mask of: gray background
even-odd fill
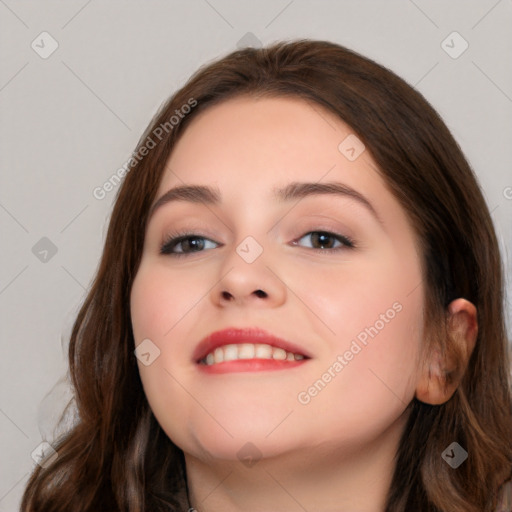
[[[293,0],[238,2],[233,0],[151,1],[31,1],[0,0],[0,168],[0,228],[1,232],[0,299],[1,356],[0,361],[0,512],[17,510],[23,488],[35,463],[30,454],[44,440],[52,438],[54,421],[69,395],[65,381],[54,387],[67,370],[66,345],[72,322],[98,265],[115,190],[102,200],[94,199],[92,190],[101,185],[128,159],[146,125],[164,100],[200,65],[234,49],[252,36],[265,44],[283,38],[307,37],[330,40],[346,45],[392,69],[424,94],[446,121],[478,175],[495,223],[510,284],[512,236],[512,145],[512,0],[450,1],[309,1]],[[51,47],[46,30],[60,45],[53,54],[44,59],[31,47],[32,42],[45,52]],[[470,46],[456,59],[445,51],[459,52],[463,41],[446,37],[456,30]],[[49,246],[48,238],[58,251],[43,253]],[[508,321],[510,326],[511,308],[507,300]]]

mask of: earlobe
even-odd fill
[[[458,298],[450,303],[448,307],[448,325],[449,339],[446,344],[446,352],[442,352],[439,346],[434,347],[423,363],[421,368],[415,396],[420,401],[433,405],[440,405],[449,400],[458,387],[465,372],[475,345],[478,333],[477,312],[476,307],[470,302],[462,298]]]

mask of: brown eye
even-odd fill
[[[312,245],[311,249],[322,250],[336,250],[344,248],[354,248],[354,242],[349,238],[345,236],[325,231],[312,231],[307,233],[297,240],[301,240],[304,238],[309,237]],[[339,245],[335,246],[338,241]]]
[[[216,243],[206,238],[195,234],[183,234],[179,235],[170,235],[163,244],[159,253],[176,256],[180,256],[203,251],[208,243]]]

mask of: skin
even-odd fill
[[[417,240],[404,210],[387,188],[368,150],[351,162],[337,148],[353,130],[324,108],[297,99],[240,97],[209,108],[193,119],[169,158],[156,199],[174,186],[185,184],[218,186],[224,200],[217,206],[178,201],[157,208],[147,227],[142,260],[131,291],[131,315],[136,346],[148,337],[160,350],[160,356],[149,366],[138,363],[144,390],[157,420],[172,441],[184,451],[191,504],[200,511],[382,511],[394,466],[394,457],[408,414],[407,407],[415,396],[426,403],[445,403],[458,386],[442,386],[442,370],[451,364],[438,356],[431,360],[423,358],[423,284]],[[295,369],[210,375],[200,371],[191,354],[204,335],[231,326],[257,326],[306,348],[313,358]],[[357,190],[371,202],[382,223],[354,199],[342,196],[316,195],[282,204],[271,197],[271,190],[293,181],[341,182]],[[353,339],[398,303],[402,308],[354,357],[306,405],[298,400],[350,347]],[[469,358],[476,336],[476,311],[472,304],[459,298],[450,305],[454,329]],[[158,253],[165,237],[174,230],[188,230],[207,239],[204,249],[179,258]],[[314,242],[310,232],[325,231],[354,237],[357,246],[334,252]],[[252,264],[241,258],[235,248],[249,235],[264,249]],[[257,462],[250,467],[241,462],[236,453],[250,441]],[[341,245],[335,237],[326,239],[329,247]]]

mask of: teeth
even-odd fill
[[[237,345],[228,345],[224,347],[224,361],[230,361],[238,359],[238,349]]]
[[[207,355],[201,362],[207,365],[211,365],[219,363],[241,359],[254,359],[252,358],[294,361],[305,359],[303,355],[291,353],[281,348],[273,347],[267,344],[252,344],[246,343],[244,344],[232,344],[218,347]]]
[[[287,352],[283,349],[279,348],[274,348],[273,351],[273,358],[279,360],[285,360],[287,356]]]
[[[255,356],[256,358],[267,359],[271,359],[272,357],[272,346],[264,344],[258,344],[256,345],[255,346]]]
[[[214,354],[214,361],[215,363],[219,363],[224,361],[224,352],[222,348],[220,347],[219,347],[215,349]]]
[[[239,346],[238,351],[238,357],[241,359],[250,359],[254,358],[255,350],[255,346],[252,344],[243,344]]]

